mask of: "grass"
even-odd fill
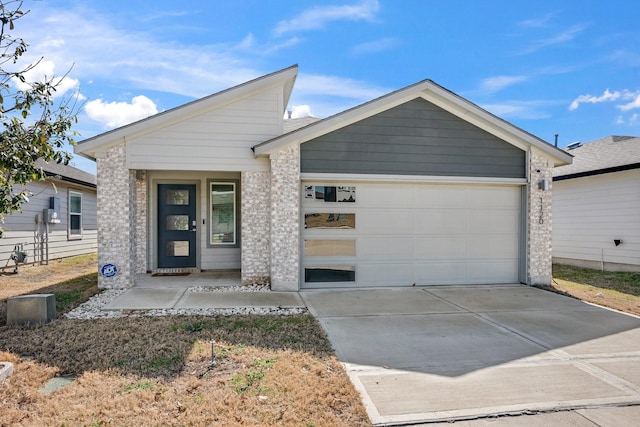
[[[0,425],[66,425],[70,426],[133,425],[163,426],[170,425],[262,425],[366,426],[370,424],[360,398],[337,359],[321,327],[312,316],[239,316],[126,317],[115,319],[74,320],[61,317],[46,325],[27,328],[0,326],[0,360],[14,363],[14,374],[0,385],[3,406],[0,412]],[[57,314],[62,315],[97,292],[94,259],[75,259],[40,267],[20,268],[20,274],[0,277],[0,319],[6,319],[6,298],[15,294],[41,292],[54,293],[60,304]],[[54,376],[68,376],[76,378],[71,384],[46,395],[38,390]],[[215,364],[211,364],[211,340],[214,340]]]
[[[553,265],[553,276],[554,278],[604,289],[608,289],[622,293],[636,296],[640,296],[640,274],[632,272],[610,272],[564,265],[558,264]]]
[[[549,289],[558,292],[586,301],[631,314],[640,315],[640,274],[631,272],[609,272],[558,264],[553,265],[553,281]]]

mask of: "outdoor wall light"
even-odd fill
[[[622,240],[620,239],[614,239],[614,242],[615,246],[619,246],[622,242]]]
[[[547,179],[541,179],[538,183],[538,189],[544,191],[548,191],[550,188],[550,181]]]

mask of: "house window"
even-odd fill
[[[82,194],[78,192],[71,191],[69,192],[68,211],[68,235],[69,239],[78,239],[82,238]]]
[[[213,246],[222,245],[237,245],[237,202],[236,198],[237,186],[237,182],[210,182],[210,201],[209,240],[209,244]]]

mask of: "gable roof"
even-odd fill
[[[384,111],[416,98],[421,97],[468,122],[524,150],[532,145],[538,148],[553,158],[555,165],[562,165],[571,163],[572,156],[564,151],[521,129],[492,114],[467,100],[437,84],[431,80],[427,79],[332,116],[252,147],[256,156],[266,156],[284,146],[296,143],[300,144]]]
[[[203,112],[214,109],[272,87],[282,86],[284,91],[283,96],[283,104],[286,109],[297,74],[298,66],[294,65],[289,67],[257,78],[233,87],[159,113],[138,121],[81,141],[74,148],[74,152],[85,157],[95,160],[96,152],[118,144],[126,137],[147,133],[158,127],[180,122]]]
[[[568,150],[574,157],[573,164],[556,168],[553,170],[554,180],[560,180],[600,174],[632,169],[640,168],[640,137],[626,136],[609,136],[601,139],[579,145],[575,148]]]
[[[36,166],[43,169],[48,177],[56,178],[64,181],[89,187],[96,188],[97,180],[96,176],[87,172],[83,171],[72,166],[54,162],[46,162],[39,158],[36,162]]]

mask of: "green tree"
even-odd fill
[[[11,35],[17,25],[17,21],[25,16],[28,12],[22,10],[23,2],[19,0],[0,1],[0,238],[4,215],[21,210],[22,204],[28,202],[28,194],[23,187],[30,182],[45,179],[45,172],[35,163],[39,159],[49,162],[68,164],[72,155],[64,150],[67,145],[74,145],[73,137],[76,133],[71,131],[71,125],[77,121],[73,97],[61,102],[54,101],[54,96],[64,77],[46,77],[40,81],[33,82],[28,80],[26,76],[43,59],[23,65],[19,60],[27,50],[28,44],[21,38]]]

